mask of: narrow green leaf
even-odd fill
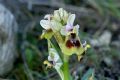
[[[94,69],[89,69],[83,76],[81,80],[95,80],[94,75]]]

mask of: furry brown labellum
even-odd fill
[[[69,48],[75,47],[79,48],[81,45],[80,46],[80,41],[76,38],[76,34],[75,33],[71,33],[70,36],[70,40],[69,38],[66,42],[66,46]]]

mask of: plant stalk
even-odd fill
[[[68,59],[69,61],[68,56],[64,55],[64,59],[63,68],[64,80],[71,80],[70,77],[69,66]]]

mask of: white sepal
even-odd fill
[[[71,14],[68,18],[67,23],[68,24],[72,25],[72,27],[75,19],[75,14]]]
[[[63,8],[60,8],[59,11],[60,17],[62,18],[64,14],[64,12]]]
[[[42,20],[41,19],[40,24],[43,28],[47,30],[50,29],[50,22],[47,20]]]
[[[52,15],[48,14],[44,16],[44,19],[48,19],[50,21],[51,16]]]
[[[62,28],[62,24],[54,20],[51,20],[51,27],[53,31],[54,32],[58,31]]]
[[[58,21],[61,21],[60,15],[58,10],[55,10],[54,13],[54,19]]]

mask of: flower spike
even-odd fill
[[[53,14],[49,14],[45,15],[44,20],[43,18],[40,22],[40,24],[44,29],[41,36],[40,37],[40,38],[44,38],[47,39],[48,43],[48,52],[49,50],[48,60],[44,61],[44,64],[48,66],[45,68],[51,68],[51,67],[55,68],[58,73],[60,76],[62,80],[71,80],[66,78],[70,77],[68,76],[70,75],[65,76],[68,70],[67,71],[68,60],[70,58],[67,58],[73,54],[76,54],[78,57],[79,62],[86,52],[87,49],[91,47],[90,46],[86,41],[83,43],[81,43],[81,40],[79,36],[79,25],[74,25],[74,20],[75,22],[76,15],[68,12],[62,8],[57,9],[59,10],[55,10]],[[55,42],[52,42],[53,38],[57,42],[60,49],[63,54],[63,57],[62,55],[60,56],[53,44]]]

